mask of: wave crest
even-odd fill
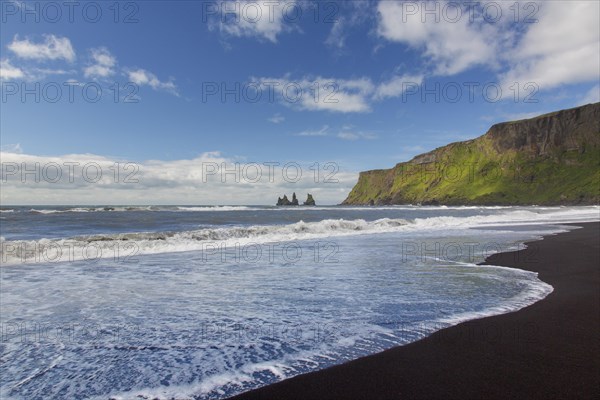
[[[43,239],[32,241],[2,241],[0,252],[4,264],[56,262],[83,260],[89,260],[91,251],[96,259],[113,257],[121,251],[126,250],[130,256],[136,255],[205,250],[208,243],[217,242],[221,245],[279,242],[316,239],[338,236],[344,236],[360,234],[393,232],[408,224],[407,220],[383,218],[375,221],[334,219],[328,219],[317,222],[299,222],[286,225],[263,225],[210,228],[178,232],[142,232],[78,236],[65,239]]]

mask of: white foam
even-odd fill
[[[437,319],[436,322],[451,325],[455,325],[467,321],[497,315],[514,312],[531,305],[543,299],[553,292],[554,288],[550,285],[542,281],[537,278],[537,273],[516,268],[499,266],[485,265],[485,268],[509,269],[513,272],[519,272],[529,278],[521,281],[528,286],[522,292],[515,296],[494,307],[490,307],[482,311],[470,312],[455,314],[449,317]]]
[[[119,212],[142,211],[161,211],[157,208],[153,208],[153,206],[136,206],[118,207],[107,206],[103,207],[76,207],[57,210],[58,209],[30,209],[29,212],[40,214],[51,214],[74,213],[101,212]]]
[[[367,284],[360,290],[348,290],[348,282],[323,295],[324,302],[318,306],[307,303],[304,309],[289,312],[294,301],[312,301],[313,297],[304,292],[287,300],[278,293],[295,293],[298,276],[314,278],[309,269],[291,280],[290,272],[281,275],[276,285],[270,283],[278,274],[253,274],[253,267],[243,279],[234,280],[238,270],[227,281],[227,268],[217,268],[218,273],[211,275],[211,269],[197,268],[183,269],[184,274],[170,275],[171,265],[153,265],[152,274],[143,275],[143,271],[123,268],[102,276],[111,291],[113,303],[98,286],[96,275],[81,273],[83,266],[75,266],[44,274],[44,267],[22,272],[46,279],[16,280],[4,301],[15,308],[12,314],[26,319],[38,312],[52,318],[56,309],[64,310],[62,298],[44,293],[39,287],[60,287],[73,303],[88,306],[80,313],[101,316],[102,310],[118,309],[123,301],[129,302],[127,316],[143,323],[139,337],[130,338],[124,331],[123,341],[131,355],[110,350],[116,347],[99,345],[78,347],[76,342],[55,351],[65,357],[58,367],[72,366],[72,370],[52,368],[45,373],[70,377],[56,385],[50,378],[26,381],[30,395],[74,397],[88,381],[98,386],[91,392],[103,395],[83,397],[128,399],[145,398],[172,399],[223,398],[265,384],[414,341],[444,327],[468,320],[515,311],[534,303],[552,292],[552,287],[540,281],[535,273],[507,267],[455,263],[452,267],[457,275],[469,275],[469,267],[489,284],[486,288],[508,287],[510,296],[478,289],[473,292],[494,296],[492,306],[476,311],[461,312],[484,307],[477,303],[462,307],[469,297],[460,297],[458,305],[443,317],[416,322],[401,331],[393,326],[394,320],[403,316],[387,308],[390,304],[434,303],[444,294],[434,290],[424,300],[410,296],[393,299],[380,290],[387,285]],[[80,250],[89,245],[107,249],[111,246],[134,244],[148,254],[202,249],[206,243],[254,243],[356,235],[366,235],[405,231],[412,235],[430,232],[439,237],[447,232],[469,236],[468,228],[576,222],[598,219],[598,207],[576,209],[562,208],[503,211],[495,215],[463,217],[440,216],[409,221],[401,219],[381,219],[376,221],[335,219],[279,225],[227,226],[178,232],[147,232],[82,236],[57,240],[43,239],[35,241],[2,241],[2,250],[19,243],[32,246],[71,245]],[[197,337],[192,334],[202,315],[209,320],[208,326],[223,324],[231,328],[239,322],[249,326],[284,327],[267,339],[245,334],[228,342],[226,334],[213,340],[210,335]],[[354,266],[353,261],[328,270],[330,279],[317,282],[322,288],[350,277],[359,283],[377,271],[365,269],[355,276],[344,265]],[[14,374],[16,384],[36,374],[25,371],[31,360],[41,359],[40,353],[15,352],[8,365],[22,374]],[[120,360],[132,363],[132,377],[116,384],[108,370],[119,363],[105,360]],[[311,340],[311,327],[324,327],[322,340]],[[306,328],[299,341],[287,332],[296,326]],[[342,302],[329,309],[331,299],[347,295],[351,303]],[[39,295],[41,309],[32,308],[26,300]],[[396,249],[392,237],[387,246],[385,257],[391,256]],[[514,239],[514,231],[506,235],[507,230],[486,232]],[[147,299],[164,307],[160,312],[147,307]],[[48,346],[27,346],[30,351],[52,349]],[[269,286],[287,290],[264,293]],[[528,230],[518,238],[530,237],[536,229]],[[356,265],[367,266],[371,259],[366,257]],[[264,288],[255,283],[264,282],[263,276],[270,277]],[[224,307],[230,298],[236,296],[230,307]],[[172,374],[166,386],[161,380]],[[385,265],[388,259],[383,257],[379,260]],[[153,274],[162,278],[153,282]],[[288,307],[276,307],[287,301]],[[144,351],[153,346],[160,350]],[[440,259],[440,264],[448,264],[447,260]],[[258,299],[266,300],[261,303],[252,303]],[[134,324],[128,318],[123,323]],[[23,344],[10,342],[17,347]]]
[[[59,262],[114,257],[119,254],[123,257],[146,254],[153,254],[204,250],[224,245],[228,246],[324,238],[334,236],[344,236],[374,233],[393,232],[408,224],[406,220],[385,218],[369,222],[362,220],[327,219],[317,222],[299,222],[287,225],[264,225],[211,228],[179,232],[147,232],[83,236],[64,239],[42,239],[34,241],[3,241],[0,253],[4,264]]]
[[[211,212],[218,211],[240,211],[253,210],[255,209],[245,206],[214,206],[192,207],[184,207],[180,206],[176,208],[179,211],[202,212],[206,212],[211,211]]]
[[[499,214],[462,217],[450,216],[440,216],[425,218],[415,218],[412,222],[404,219],[383,218],[374,221],[337,219],[327,219],[316,222],[307,222],[301,221],[286,225],[268,225],[232,226],[176,232],[148,232],[96,235],[59,239],[44,239],[28,241],[17,241],[3,240],[0,254],[4,265],[31,263],[57,262],[115,257],[119,255],[125,258],[136,255],[167,253],[205,250],[217,246],[227,246],[320,239],[324,238],[409,231],[455,231],[463,229],[491,226],[504,226],[552,224],[593,221],[600,220],[599,207],[588,207],[584,208],[558,208],[538,212],[531,210],[508,210]]]

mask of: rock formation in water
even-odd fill
[[[287,195],[284,195],[283,198],[279,197],[276,204],[278,206],[298,206],[299,202],[295,193],[295,191],[292,196],[292,200],[290,201],[287,197]],[[308,194],[307,200],[302,204],[305,205],[313,206],[315,205],[315,201],[312,195]]]
[[[287,197],[287,195],[284,195],[283,198],[278,198],[277,204],[275,205],[280,206],[287,206],[291,205],[291,203]]]
[[[307,195],[307,199],[303,204],[303,205],[308,206],[315,206],[316,204],[314,199],[312,195],[310,193]]]

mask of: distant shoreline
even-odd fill
[[[538,272],[540,279],[554,287],[554,291],[544,299],[519,311],[466,322],[437,332],[419,341],[319,371],[298,376],[233,397],[233,399],[434,399],[579,398],[596,398],[600,397],[600,297],[600,222],[569,224],[582,228],[555,235],[545,236],[542,240],[529,242],[524,250],[496,254],[488,258],[483,264],[518,268]]]

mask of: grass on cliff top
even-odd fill
[[[372,200],[376,201],[381,200],[395,204],[437,202],[444,204],[470,203],[477,204],[547,204],[589,202],[597,202],[600,197],[600,149],[590,149],[583,154],[573,151],[533,158],[516,152],[496,153],[485,140],[464,144],[458,144],[442,150],[438,155],[442,160],[428,164],[401,163],[391,170],[373,171],[367,174],[363,174],[349,196],[347,202],[365,204]]]

